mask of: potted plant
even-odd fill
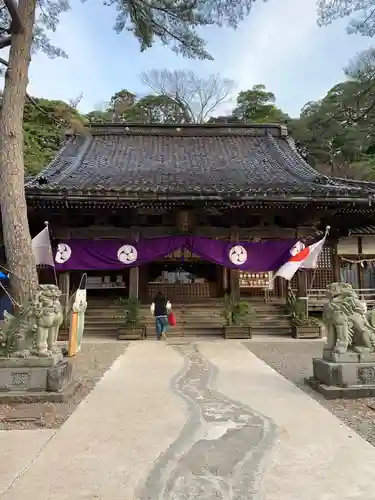
[[[305,301],[294,296],[289,296],[288,305],[288,309],[291,317],[292,329],[292,338],[305,338],[309,339],[316,338],[320,338],[322,334],[322,327],[320,322],[315,318],[309,316],[308,314]]]
[[[253,311],[250,307],[248,302],[235,299],[235,298],[227,294],[224,298],[224,309],[222,313],[226,323],[224,327],[224,338],[251,338],[251,322],[253,315]]]
[[[123,320],[122,324],[118,330],[118,340],[139,340],[144,339],[145,335],[145,327],[141,321],[142,319],[139,315],[139,303],[138,299],[133,298],[129,298],[125,299],[121,298],[117,302],[123,306],[124,306],[124,314],[115,317]]]

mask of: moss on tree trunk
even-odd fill
[[[22,33],[12,35],[12,43],[10,48],[9,63],[6,73],[0,115],[0,169],[1,207],[3,234],[8,268],[11,272],[11,280],[12,294],[17,301],[22,302],[38,284],[38,277],[32,250],[30,232],[28,222],[24,183],[23,130],[23,117],[25,98],[28,81],[28,71],[36,6],[36,0],[19,0],[18,9],[23,26]]]

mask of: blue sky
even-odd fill
[[[157,45],[141,54],[138,43],[130,33],[116,34],[113,30],[115,11],[110,7],[103,6],[101,0],[88,0],[83,4],[78,0],[72,0],[72,10],[62,16],[58,31],[50,38],[68,53],[69,59],[50,60],[43,54],[34,55],[31,65],[28,92],[33,95],[66,100],[74,98],[83,93],[80,109],[85,112],[102,107],[115,92],[123,88],[142,94],[147,92],[139,80],[139,74],[152,68],[191,69],[201,74],[219,73],[224,77],[235,80],[237,85],[236,91],[249,88],[255,84],[262,83],[276,95],[278,105],[292,116],[298,116],[301,107],[308,101],[319,99],[336,83],[344,78],[343,68],[355,54],[375,44],[375,40],[345,34],[346,21],[338,22],[327,28],[319,28],[316,24],[316,0],[270,0],[266,3],[256,2],[250,15],[237,30],[213,28],[204,29],[203,33],[208,43],[208,48],[214,57],[215,61],[192,61],[176,55],[167,48]]]

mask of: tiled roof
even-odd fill
[[[84,193],[88,194],[116,192],[123,196],[132,195],[144,196],[151,195],[218,195],[224,197],[241,197],[259,193],[263,196],[272,192],[276,193],[308,195],[358,196],[375,191],[375,183],[361,183],[329,178],[320,174],[308,165],[298,153],[283,126],[241,126],[237,125],[163,126],[157,125],[149,126],[113,124],[97,126],[91,129],[88,137],[70,137],[50,165],[41,173],[26,184],[27,193]]]
[[[350,229],[349,234],[350,235],[356,236],[375,235],[375,225],[368,225],[366,226],[359,227],[352,229]]]

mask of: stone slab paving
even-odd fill
[[[206,344],[199,347],[205,358],[215,365],[219,371],[215,385],[217,391],[241,401],[271,420],[277,428],[277,436],[270,453],[264,455],[264,472],[259,479],[259,494],[257,498],[269,500],[314,500],[375,499],[375,448],[309,396],[276,372],[253,354],[245,352],[243,344],[232,345],[229,351],[222,345],[212,345]]]
[[[169,390],[171,378],[182,369],[184,361],[178,353],[159,343],[138,342],[130,345],[126,353],[120,357],[70,418],[60,429],[27,471],[7,492],[0,496],[1,500],[25,500],[33,497],[38,500],[132,500],[135,496],[135,490],[147,475],[157,457],[177,439],[186,420],[184,401]]]
[[[25,500],[32,491],[38,500],[78,500],[85,499],[116,500],[240,500],[313,500],[375,499],[375,449],[324,408],[257,358],[240,342],[203,342],[191,343],[183,341],[169,344],[162,342],[140,342],[131,344],[73,415],[48,442],[23,474],[0,496],[1,500]]]
[[[30,465],[37,456],[38,456],[55,433],[55,430],[16,430],[11,432],[5,431],[0,431],[0,497],[12,484]]]

